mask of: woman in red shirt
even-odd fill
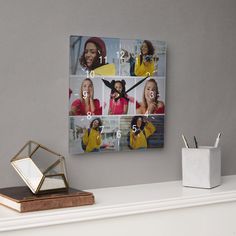
[[[140,103],[137,102],[136,105],[136,113],[139,114],[163,114],[165,109],[165,106],[163,101],[160,101],[158,100],[159,96],[159,92],[157,83],[154,79],[150,79],[148,80],[147,80],[144,88],[142,102]]]
[[[92,80],[88,78],[87,78],[85,79],[84,79],[81,86],[80,95],[80,99],[77,99],[72,103],[70,113],[71,116],[84,115],[102,115],[102,107],[100,106],[100,102],[98,99],[94,99],[94,88]]]

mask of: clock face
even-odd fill
[[[164,120],[166,107],[165,102],[166,60],[166,43],[161,41],[153,40],[132,40],[113,38],[78,36],[70,36],[70,43],[69,108],[69,150],[70,154],[77,154],[93,152],[101,152],[147,150],[153,148],[162,148],[164,145]]]

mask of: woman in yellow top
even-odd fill
[[[86,147],[85,150],[87,152],[98,152],[100,149],[101,143],[102,145],[101,130],[102,122],[100,118],[95,118],[90,124],[90,128],[86,130],[84,135],[82,139],[82,142],[85,147]]]
[[[154,125],[145,118],[147,117],[139,116],[134,116],[131,122],[130,139],[130,147],[133,149],[140,149],[147,148],[147,137],[148,139],[151,135],[155,133],[156,129]]]
[[[155,51],[153,46],[151,42],[147,40],[144,40],[142,44],[140,49],[141,51],[140,55],[136,58],[135,67],[134,72],[136,76],[148,76],[146,75],[150,73],[150,76],[153,76],[155,68],[153,67],[155,67],[153,58],[154,52]]]
[[[108,64],[107,62],[107,58],[106,47],[104,42],[101,38],[95,37],[90,37],[85,43],[84,47],[84,51],[80,59],[80,64],[84,70],[89,71],[94,71],[95,75],[115,75],[116,73],[115,65],[113,64]]]

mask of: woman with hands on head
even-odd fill
[[[81,85],[80,94],[80,99],[77,99],[72,103],[70,113],[71,116],[82,115],[102,115],[102,107],[100,106],[100,102],[98,99],[94,99],[94,88],[92,80],[88,78],[87,78],[85,79],[84,79]]]
[[[102,143],[101,131],[102,127],[102,122],[100,118],[95,118],[95,119],[91,121],[89,129],[86,129],[86,130],[83,136],[82,141],[84,148],[86,152],[98,152]]]
[[[148,144],[147,139],[152,135],[153,135],[156,130],[155,126],[150,122],[149,122],[147,118],[143,116],[134,116],[131,122],[130,139],[130,147],[133,149],[140,149],[147,148],[148,146]]]
[[[139,114],[163,114],[165,109],[165,106],[163,101],[160,101],[158,100],[159,96],[159,92],[157,83],[154,79],[151,79],[147,80],[144,88],[142,102],[140,103],[136,103],[136,113]]]

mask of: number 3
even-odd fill
[[[150,94],[150,98],[153,99],[154,97],[154,91],[151,91]]]

